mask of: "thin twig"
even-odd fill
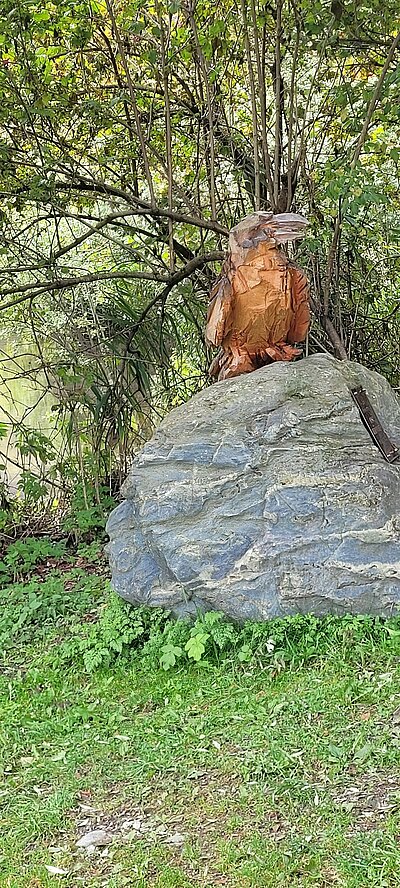
[[[0,297],[20,293],[26,294],[13,301],[0,305],[1,311],[15,306],[32,297],[32,290],[36,290],[36,295],[40,295],[46,292],[72,288],[84,283],[90,283],[105,280],[118,280],[122,279],[131,280],[145,280],[163,283],[172,288],[207,263],[219,261],[225,257],[225,253],[221,251],[216,251],[211,253],[195,257],[188,262],[186,266],[170,276],[141,271],[131,271],[103,272],[59,279],[52,281],[32,283],[4,290]]]
[[[254,191],[255,209],[260,210],[260,172],[258,148],[257,106],[256,97],[255,81],[251,55],[251,49],[248,28],[247,19],[246,0],[240,0],[244,32],[247,61],[250,89],[252,116],[253,142],[254,172]]]
[[[119,52],[127,81],[135,122],[136,130],[140,145],[145,173],[150,196],[151,207],[155,207],[155,197],[152,177],[150,169],[145,141],[141,125],[140,116],[136,100],[136,95],[127,60],[122,39],[116,21],[111,0],[106,0],[107,9],[110,16],[118,47]]]

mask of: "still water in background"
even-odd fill
[[[12,421],[22,423],[29,428],[40,431],[54,439],[54,422],[51,418],[51,408],[54,403],[54,398],[45,388],[45,378],[39,371],[35,381],[28,373],[38,367],[39,361],[33,345],[9,338],[0,340],[0,422],[7,425],[7,436],[0,438],[0,463],[7,468],[0,470],[0,480],[5,480],[11,491],[15,492],[22,469],[13,463],[21,462],[15,443],[16,435],[12,433]],[[35,470],[39,465],[31,458],[30,469]]]

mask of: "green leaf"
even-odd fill
[[[161,649],[162,653],[160,659],[160,664],[165,671],[174,666],[177,660],[182,656],[183,652],[182,648],[172,643],[168,643],[163,645]]]
[[[360,749],[355,752],[354,756],[354,760],[360,764],[365,762],[370,756],[373,748],[371,743],[367,742]]]
[[[50,12],[49,11],[45,9],[40,12],[37,12],[33,13],[33,18],[35,22],[39,22],[46,21],[50,20],[51,16]]]
[[[330,754],[331,758],[337,761],[341,761],[346,758],[346,753],[343,747],[339,747],[332,743],[329,743],[328,750]]]
[[[185,645],[185,649],[187,652],[189,659],[192,659],[197,662],[201,660],[202,657],[205,652],[205,647],[206,643],[209,638],[209,633],[204,632],[200,631],[196,631],[194,635],[189,639]]]

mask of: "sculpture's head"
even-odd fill
[[[256,246],[262,242],[270,241],[272,246],[287,243],[304,237],[308,223],[306,218],[296,213],[283,213],[274,215],[270,212],[259,211],[246,217],[236,226],[231,230],[229,238],[229,249],[234,252],[239,248],[245,250]]]

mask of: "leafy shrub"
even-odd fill
[[[400,637],[400,616],[387,621],[381,618],[368,615],[353,615],[349,614],[341,616],[330,615],[320,618],[310,614],[299,614],[290,617],[273,619],[267,623],[246,622],[241,631],[241,639],[242,645],[239,651],[239,658],[245,661],[253,660],[264,665],[268,661],[273,668],[279,669],[291,662],[299,663],[311,661],[332,651],[339,651],[343,654],[363,655],[363,651],[373,649],[375,645],[381,645],[387,642],[392,632],[392,647]]]
[[[104,591],[109,587],[104,577],[73,567],[61,572],[54,568],[42,577],[31,573],[33,568],[40,562],[49,558],[63,557],[65,552],[65,542],[53,543],[47,540],[28,539],[10,545],[0,566],[2,573],[2,582],[0,588],[0,648],[5,649],[19,641],[25,643],[54,633],[61,625],[66,629],[66,621],[70,624],[82,619],[96,619],[98,607],[97,601],[100,596],[104,601]],[[18,575],[19,581],[12,582],[11,574]]]
[[[17,637],[21,640],[29,637],[32,626],[42,626],[47,621],[54,622],[59,615],[65,613],[64,602],[64,587],[61,581],[53,578],[41,584],[36,580],[23,584],[15,584],[0,594],[1,615],[0,620],[0,647],[8,647]]]
[[[99,542],[98,540],[95,540],[90,543],[82,543],[78,546],[76,551],[78,556],[81,558],[84,558],[89,561],[96,561],[103,556],[104,558],[104,543]]]
[[[160,609],[134,608],[111,591],[105,603],[101,608],[98,621],[91,625],[81,623],[75,626],[75,634],[60,645],[55,652],[50,654],[50,658],[55,666],[72,664],[81,661],[89,673],[102,666],[108,666],[117,658],[131,657],[134,650],[143,648],[150,637],[159,638],[162,633],[163,626],[169,622],[169,615]]]
[[[111,664],[118,659],[129,659],[138,655],[147,659],[151,668],[185,668],[192,663],[217,664],[229,658],[238,668],[260,668],[274,675],[290,665],[308,662],[327,655],[363,659],[380,647],[398,656],[400,652],[400,617],[385,620],[369,616],[330,616],[320,619],[312,615],[298,615],[262,623],[249,621],[241,625],[230,622],[219,612],[206,612],[193,621],[175,620],[166,611],[132,606],[110,591],[108,582],[100,575],[73,566],[65,572],[65,542],[53,542],[47,539],[28,538],[10,545],[0,563],[0,575],[3,581],[0,591],[0,645],[4,650],[17,640],[28,643],[45,636],[48,640],[48,660],[57,668],[81,664],[89,672]],[[42,575],[33,576],[33,569],[48,559],[64,557],[62,573],[53,568]],[[95,559],[100,552],[98,540],[78,546],[78,556]]]
[[[9,545],[7,549],[3,560],[0,561],[0,583],[7,583],[12,582],[31,572],[33,568],[40,562],[45,561],[49,558],[61,558],[64,554],[66,545],[64,541],[54,542],[46,538],[41,538],[27,537],[26,539],[17,541]]]
[[[149,661],[149,665],[167,670],[177,666],[185,667],[192,663],[206,662],[217,665],[223,660],[229,659],[240,666],[256,666],[275,674],[292,664],[296,665],[339,652],[346,657],[363,657],[367,652],[372,653],[377,646],[388,648],[397,656],[400,652],[400,618],[394,618],[389,621],[371,617],[355,616],[317,618],[311,615],[301,615],[273,620],[267,623],[248,622],[241,626],[228,622],[221,612],[209,612],[198,616],[194,623],[174,619],[161,609],[135,608],[111,592],[102,609],[97,622],[89,627],[83,623],[78,626],[75,637],[63,643],[56,653],[57,661],[65,665],[80,660],[89,672],[101,666],[108,666],[117,659],[126,659],[138,654]]]
[[[84,487],[81,481],[76,485],[73,497],[72,497],[68,513],[62,522],[63,532],[72,533],[77,541],[83,536],[87,537],[87,535],[93,536],[104,529],[107,518],[110,512],[115,506],[115,500],[111,497],[107,488],[102,486],[97,490],[90,484],[86,483]]]
[[[93,589],[85,583],[85,595],[78,583],[65,591],[65,581],[59,577],[52,575],[41,582],[36,579],[32,579],[28,582],[14,584],[3,588],[0,592],[0,646],[3,650],[18,641],[26,642],[38,637],[42,637],[52,631],[65,618],[85,613],[93,602]]]

